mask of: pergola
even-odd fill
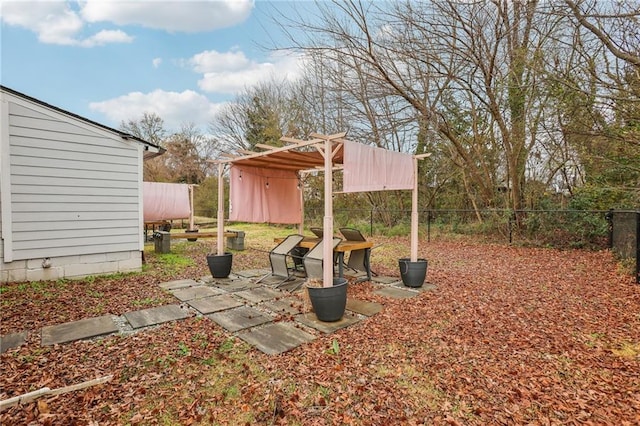
[[[241,150],[235,155],[228,155],[224,158],[210,161],[218,164],[217,252],[220,255],[224,254],[224,166],[227,164],[264,169],[293,171],[298,174],[302,172],[319,171],[324,173],[324,210],[323,227],[324,235],[333,236],[333,170],[345,170],[345,145],[350,144],[362,145],[345,139],[346,132],[331,135],[312,134],[310,140],[301,140],[285,137],[280,140],[287,145],[281,147],[259,144],[255,147],[264,150],[259,152]],[[411,183],[405,179],[401,189],[412,189],[411,238],[411,260],[416,261],[418,256],[417,167],[417,161],[431,154],[410,155],[370,147],[376,151],[376,168],[380,169],[380,162],[399,160],[406,164],[408,160],[412,162],[408,176],[405,170],[388,170],[389,179],[395,173],[410,177]],[[324,262],[323,275],[324,286],[332,286],[333,268],[332,262]],[[367,158],[361,161],[352,154],[350,164],[358,163],[358,167],[374,167],[374,164],[367,164]],[[323,249],[323,257],[330,260],[333,256],[331,244],[325,242]],[[381,182],[380,187],[373,190],[398,189],[397,187],[387,187],[385,182]],[[346,148],[357,148],[353,145]],[[346,150],[353,153],[353,149]]]

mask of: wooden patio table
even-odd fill
[[[358,282],[363,281],[371,281],[370,254],[374,243],[370,241],[358,241],[342,240],[334,250],[338,255],[338,272],[339,277],[344,277],[344,264],[345,266],[344,257],[345,253],[357,250],[365,250],[365,257],[364,261],[366,276],[356,281]],[[309,249],[313,248],[322,239],[309,237],[305,237],[298,245],[298,246]],[[284,238],[275,238],[274,242],[278,244],[284,240]]]

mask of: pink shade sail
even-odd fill
[[[230,205],[229,220],[256,223],[294,224],[302,222],[302,207],[297,174],[293,171],[232,165],[230,169]]]
[[[359,143],[348,142],[344,144],[343,179],[343,192],[358,192],[392,190],[412,190],[414,183],[413,159],[412,155],[370,146]]]
[[[143,213],[144,221],[148,222],[164,220],[183,219],[190,217],[191,211],[188,184],[183,184],[148,182],[143,182]]]

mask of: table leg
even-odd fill
[[[344,266],[344,252],[338,252],[338,265],[339,277],[341,278],[343,277],[344,269],[343,264]]]
[[[364,264],[366,269],[367,277],[368,280],[371,281],[372,276],[371,276],[370,259],[371,248],[366,248],[365,251]]]

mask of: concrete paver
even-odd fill
[[[62,324],[42,327],[41,344],[45,346],[90,338],[117,332],[119,330],[111,315],[107,315],[98,317],[85,319]]]
[[[302,344],[314,340],[315,336],[297,327],[291,322],[270,323],[263,327],[257,327],[238,333],[238,337],[250,344],[255,346],[264,353],[272,355],[282,353],[292,349]]]
[[[307,313],[296,316],[295,320],[303,324],[327,334],[331,333],[354,324],[362,320],[355,315],[346,312],[339,321],[331,322],[324,322],[317,319],[315,313]]]
[[[266,323],[272,321],[271,317],[254,308],[246,306],[240,307],[207,315],[206,316],[224,328],[229,331],[234,332]]]
[[[199,284],[195,281],[191,279],[183,279],[179,280],[176,280],[158,284],[160,287],[166,290],[172,290],[189,287],[198,285]]]
[[[133,329],[160,324],[166,322],[186,318],[190,316],[186,310],[181,309],[179,305],[173,304],[137,311],[128,312],[128,313],[123,314],[132,327]]]
[[[223,294],[220,295],[197,299],[186,301],[189,305],[204,315],[234,308],[245,305],[244,303],[230,294]]]
[[[259,303],[265,301],[283,297],[284,293],[280,291],[265,287],[258,287],[256,288],[250,289],[237,292],[235,294],[253,303]]]
[[[181,289],[171,290],[171,293],[178,299],[182,301],[187,301],[226,293],[219,288],[206,286],[194,286],[196,287],[179,288]]]
[[[420,294],[414,290],[408,290],[408,287],[401,288],[393,286],[389,287],[384,287],[380,289],[374,291],[374,293],[379,295],[396,299],[405,299],[414,297]]]
[[[348,298],[347,300],[346,309],[353,312],[369,317],[374,315],[378,313],[382,310],[382,305],[378,303],[374,302],[361,301],[356,299]]]
[[[237,272],[237,275],[241,277],[248,278],[255,278],[264,276],[270,272],[270,270],[266,269],[252,269],[250,270],[245,270]]]
[[[295,278],[291,280],[284,283],[277,283],[279,289],[283,291],[292,292],[294,292],[298,290],[302,287],[306,280],[305,278]],[[266,281],[262,281],[267,285],[269,285],[269,283],[265,282],[268,280],[264,280]],[[271,285],[275,286],[274,284]]]
[[[260,304],[260,306],[270,310],[277,313],[283,313],[290,314],[294,315],[302,312],[304,305],[304,303],[295,297],[287,297],[276,300],[272,300],[266,301]]]
[[[14,348],[18,347],[25,343],[26,339],[28,335],[27,331],[22,331],[24,332],[13,333],[2,336],[0,336],[0,353],[3,353],[8,350]]]
[[[408,290],[409,289],[419,292],[431,291],[436,289],[437,288],[434,284],[424,283],[422,286],[418,287],[409,287],[405,286],[400,280],[400,282],[395,284],[395,287],[402,289]]]
[[[380,276],[376,276],[378,277],[373,277],[371,281],[376,283],[387,284],[391,284],[402,283],[402,282],[398,277]]]
[[[232,292],[241,291],[249,289],[256,288],[260,287],[260,284],[244,279],[223,280],[217,279],[211,284],[216,287],[228,292]]]

